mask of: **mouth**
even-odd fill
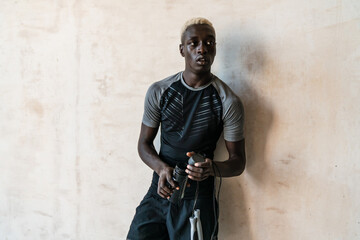
[[[209,62],[208,58],[202,56],[198,56],[200,57],[196,58],[196,63],[200,65],[207,65]]]

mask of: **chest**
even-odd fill
[[[199,91],[192,91],[183,86],[178,84],[174,84],[163,94],[160,105],[161,113],[161,122],[163,130],[167,132],[176,132],[180,135],[203,135],[210,131],[217,131],[220,126],[221,128],[222,118],[222,105],[220,97],[214,87],[210,86]]]

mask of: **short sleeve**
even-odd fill
[[[160,115],[161,117],[160,110],[160,104],[161,90],[157,83],[153,83],[149,88],[146,94],[144,105],[144,109],[143,120],[142,119],[143,124],[144,124],[149,127],[156,128],[159,126],[160,122]]]
[[[234,95],[223,103],[225,105],[224,108],[223,123],[224,121],[224,139],[227,141],[234,142],[239,141],[244,139],[244,109],[243,105],[241,101],[238,97]]]

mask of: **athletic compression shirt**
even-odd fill
[[[178,163],[186,163],[188,159],[185,153],[191,151],[200,152],[212,159],[216,144],[222,132],[224,131],[224,139],[231,142],[239,141],[243,139],[244,112],[242,104],[240,100],[231,90],[227,85],[214,75],[209,83],[198,88],[193,88],[186,84],[180,72],[165,79],[154,83],[150,87],[147,92],[145,100],[145,108],[142,123],[147,126],[154,128],[161,127],[161,144],[159,156],[165,162],[173,167]],[[213,187],[213,176],[200,182],[199,197],[204,196],[211,196]],[[185,198],[191,198],[196,187],[191,180],[191,187],[185,191]],[[157,188],[158,176],[154,171],[153,184]]]

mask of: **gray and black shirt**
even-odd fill
[[[186,163],[188,158],[185,153],[191,151],[200,152],[212,159],[216,144],[222,132],[224,131],[224,140],[232,142],[241,141],[244,137],[244,111],[243,106],[240,100],[223,81],[214,75],[209,83],[198,88],[193,88],[186,84],[180,72],[165,79],[154,83],[150,87],[147,92],[145,102],[145,109],[142,121],[144,125],[154,128],[161,127],[161,144],[159,156],[165,162],[173,167],[178,163]],[[200,186],[199,197],[204,196],[211,196],[214,178],[212,177],[200,182]],[[191,186],[185,193],[185,198],[192,198],[196,183]],[[154,171],[153,186],[156,193],[158,175]]]

